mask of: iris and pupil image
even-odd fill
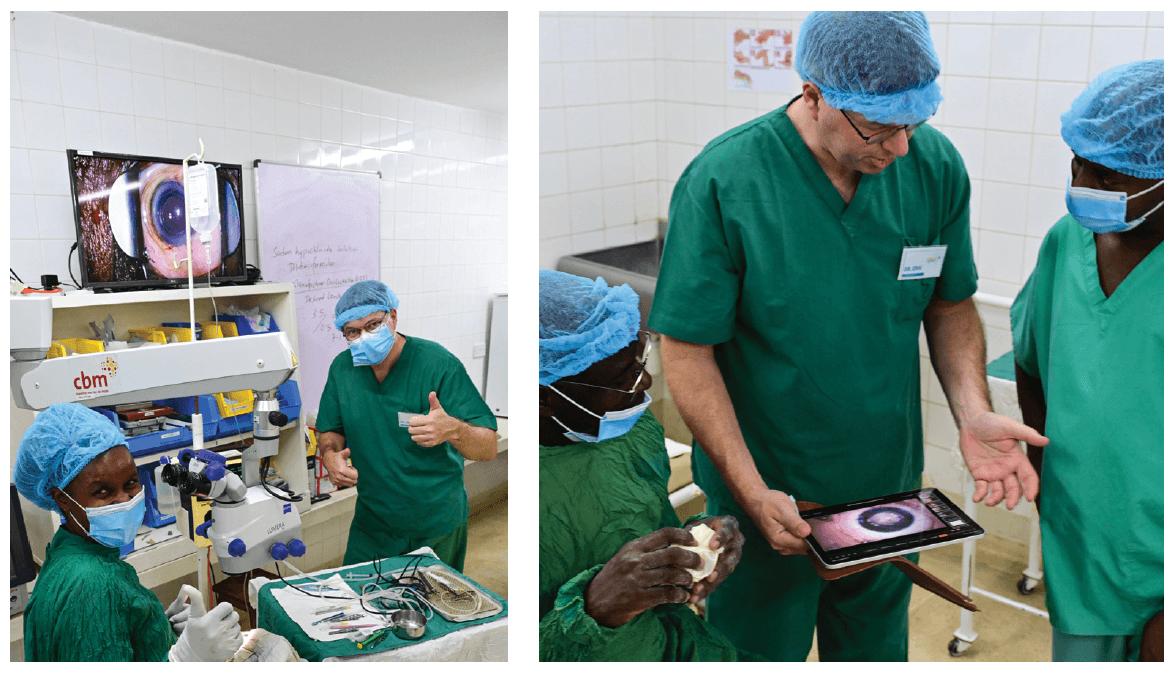
[[[832,550],[925,532],[945,527],[944,523],[916,498],[904,500],[822,516],[806,519],[812,530],[812,534],[824,550]]]
[[[867,529],[884,533],[889,533],[903,530],[913,523],[915,517],[907,511],[898,507],[888,506],[873,507],[860,514],[858,521],[861,526]]]
[[[166,242],[173,246],[179,246],[184,244],[186,240],[184,229],[186,225],[185,216],[184,193],[182,183],[169,179],[156,188],[152,206],[153,221],[157,226],[159,233]]]

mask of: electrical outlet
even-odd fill
[[[473,358],[484,358],[486,351],[486,346],[484,342],[473,344]]]

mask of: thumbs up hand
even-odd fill
[[[460,429],[463,423],[459,420],[448,415],[440,404],[435,391],[429,393],[430,410],[428,414],[413,416],[409,421],[409,431],[413,442],[423,447],[434,447],[443,443],[456,440],[459,436]]]

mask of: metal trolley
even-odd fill
[[[1021,422],[1021,415],[1018,407],[1013,374],[1012,354],[1008,353],[988,366],[988,380],[995,412]],[[1047,612],[1007,597],[979,588],[973,584],[977,540],[970,540],[963,543],[961,593],[968,596],[977,594],[1046,619],[1050,616]],[[1040,534],[1040,523],[1038,510],[1033,509],[1028,564],[1016,586],[1020,595],[1030,595],[1035,591],[1043,576]],[[961,608],[959,626],[948,645],[949,654],[955,658],[963,654],[977,639],[979,634],[974,629],[973,612]],[[963,462],[962,473],[962,492],[964,511],[972,519],[978,506],[969,499],[975,490],[974,481]]]

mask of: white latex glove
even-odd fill
[[[177,637],[181,635],[186,624],[190,617],[190,605],[186,599],[200,597],[200,593],[196,588],[185,584],[181,588],[175,600],[166,610],[166,615],[174,632]]]
[[[189,617],[185,627],[177,642],[169,651],[169,660],[175,662],[221,662],[230,660],[243,643],[238,616],[230,603],[223,602],[205,614],[202,596],[197,592],[189,595]]]

